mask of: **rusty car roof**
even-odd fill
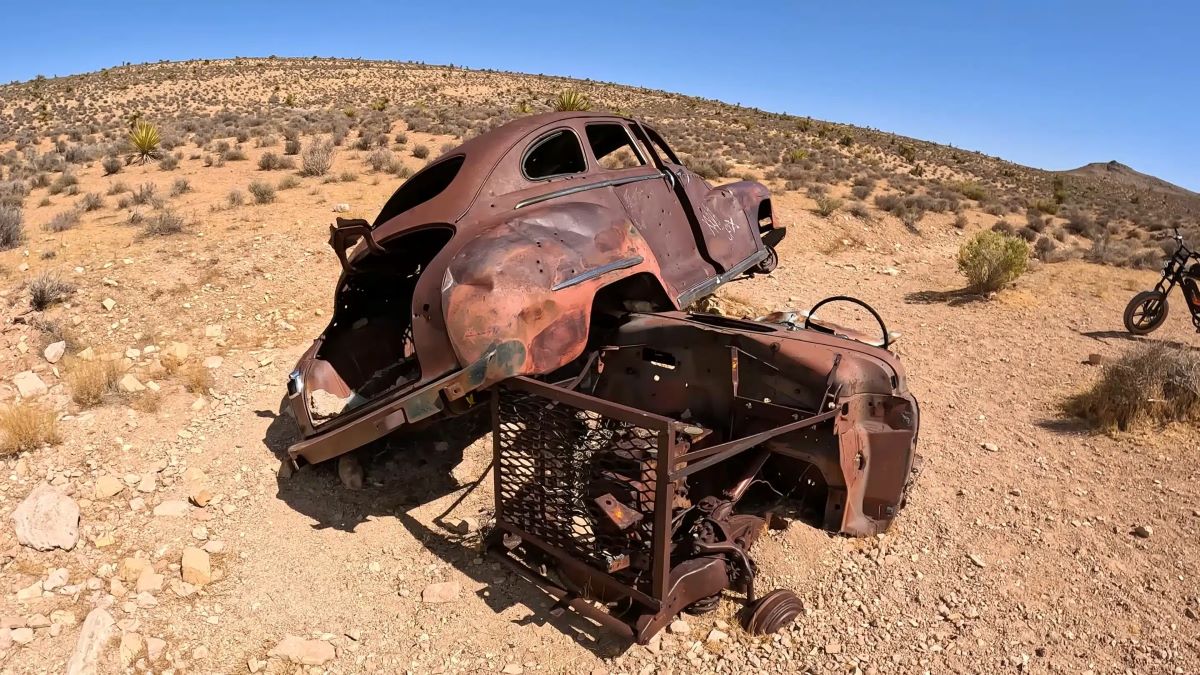
[[[455,178],[445,190],[430,200],[378,224],[376,238],[383,240],[414,224],[423,223],[454,223],[466,213],[498,164],[514,147],[539,129],[566,121],[581,118],[619,120],[629,123],[630,118],[612,113],[579,111],[534,114],[519,118],[469,140],[431,161],[421,172],[452,157],[462,156],[464,160]]]

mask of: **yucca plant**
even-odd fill
[[[129,156],[126,163],[137,162],[143,164],[150,160],[159,158],[161,154],[159,147],[161,140],[159,132],[153,124],[143,121],[136,121],[130,133],[129,138],[134,148],[134,153]]]
[[[590,110],[590,102],[586,95],[574,90],[568,90],[558,94],[556,98],[552,101],[551,106],[555,111],[585,111]]]
[[[533,109],[529,102],[525,100],[521,100],[515,107],[515,112],[519,114],[528,114],[532,113]]]

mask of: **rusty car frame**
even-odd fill
[[[546,375],[568,365],[585,353],[594,319],[616,311],[681,309],[748,272],[769,272],[778,263],[774,248],[786,231],[774,223],[769,192],[759,183],[744,181],[714,187],[686,167],[654,129],[635,120],[606,114],[571,112],[526,116],[470,140],[437,159],[406,181],[383,207],[374,221],[339,219],[329,238],[342,266],[331,322],[300,360],[288,381],[288,404],[303,437],[288,453],[313,463],[339,456],[402,427],[474,406],[476,392],[508,377]]]
[[[332,319],[289,377],[287,401],[303,435],[288,451],[293,461],[321,462],[393,433],[490,405],[495,518],[484,542],[493,555],[555,598],[551,614],[571,610],[638,642],[646,642],[680,612],[711,612],[730,590],[745,596],[741,619],[751,633],[773,633],[800,614],[801,600],[787,588],[759,594],[751,548],[770,526],[796,518],[829,532],[864,537],[886,531],[903,504],[915,462],[920,414],[884,321],[869,305],[851,297],[828,297],[806,312],[787,311],[752,319],[686,311],[689,305],[743,274],[772,271],[782,236],[765,186],[746,181],[714,186],[686,168],[652,127],[625,117],[587,113],[531,115],[468,141],[414,175],[390,198],[374,222],[339,219],[329,238],[342,266]],[[821,317],[825,308],[845,302],[860,308],[878,325],[878,337],[846,329]]]

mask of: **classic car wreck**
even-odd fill
[[[554,613],[569,607],[635,640],[646,641],[680,611],[711,611],[728,588],[747,595],[744,623],[753,632],[773,632],[797,616],[800,601],[788,590],[757,596],[749,549],[773,518],[791,514],[832,532],[864,537],[885,530],[901,507],[917,439],[918,413],[882,318],[860,303],[878,321],[881,338],[867,338],[822,321],[814,314],[786,313],[750,320],[686,312],[687,306],[742,275],[772,271],[785,230],[776,223],[766,187],[745,181],[714,187],[686,168],[652,127],[624,117],[586,112],[527,116],[462,144],[412,177],[389,199],[374,222],[338,219],[329,239],[342,265],[332,320],[289,376],[287,401],[303,435],[288,451],[293,459],[320,463],[403,429],[491,405],[496,518],[487,543],[493,553],[558,598]]]

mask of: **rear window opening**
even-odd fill
[[[413,232],[385,242],[386,253],[368,255],[357,262],[352,272],[347,275],[337,293],[335,310],[314,364],[306,377],[306,388],[314,424],[320,423],[420,379],[420,367],[414,347],[412,329],[414,289],[420,276],[454,234],[450,227],[432,227]]]
[[[376,227],[396,216],[432,199],[445,190],[455,179],[465,160],[465,155],[458,155],[441,161],[425,168],[407,180],[391,197],[380,212],[372,226]]]

